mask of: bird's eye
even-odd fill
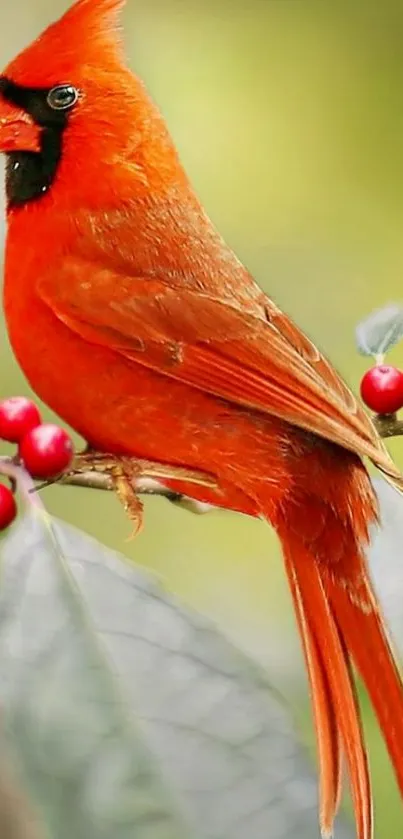
[[[77,101],[79,94],[76,88],[70,85],[59,85],[50,90],[47,96],[47,104],[54,110],[62,111],[71,108]]]

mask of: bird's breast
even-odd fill
[[[221,475],[224,482],[256,493],[257,485],[262,482],[264,490],[273,500],[287,487],[289,480],[289,466],[287,457],[289,429],[281,421],[247,411],[145,366],[142,353],[141,363],[126,359],[113,349],[91,343],[66,326],[35,292],[34,269],[21,260],[13,265],[7,264],[4,289],[4,305],[7,327],[13,351],[32,388],[49,407],[95,448],[117,454],[132,454],[138,457],[184,466]],[[239,501],[227,505],[250,511],[250,502],[243,504]]]

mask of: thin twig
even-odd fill
[[[63,477],[58,483],[63,485],[107,491],[113,491],[113,482],[111,476],[107,474],[89,471],[87,472],[70,474]],[[145,477],[140,477],[136,479],[136,490],[139,495],[152,495],[162,496],[171,500],[177,500],[181,498],[180,494],[173,491],[159,483],[153,479]]]
[[[5,457],[0,457],[0,474],[5,476],[9,479],[13,486],[17,488],[26,502],[34,506],[40,511],[45,512],[44,506],[39,496],[35,491],[35,485],[30,475],[19,465],[11,458]]]
[[[179,504],[183,503],[195,513],[204,513],[210,506],[189,499],[177,492],[161,484],[158,479],[174,480],[211,488],[215,487],[214,480],[208,474],[173,466],[145,461],[135,461],[136,473],[133,482],[136,495],[160,496],[174,503]],[[77,471],[63,476],[57,481],[36,485],[31,477],[12,457],[0,457],[0,474],[8,478],[14,487],[19,490],[26,502],[37,507],[39,511],[45,512],[45,508],[40,497],[40,490],[54,484],[109,491],[114,491],[114,483],[111,473],[90,468],[86,471]]]
[[[376,415],[373,419],[374,424],[379,434],[383,438],[388,438],[398,436],[403,436],[403,421],[397,419],[396,414],[391,414],[387,415]]]

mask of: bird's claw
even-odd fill
[[[93,488],[114,490],[130,519],[135,525],[133,536],[141,531],[143,524],[143,506],[138,494],[145,491],[145,480],[150,492],[150,482],[156,486],[160,485],[164,486],[165,481],[175,481],[180,486],[191,484],[198,485],[214,490],[218,490],[215,478],[211,475],[182,467],[126,456],[121,456],[97,451],[88,447],[75,457],[71,470],[60,479],[60,483],[76,484]],[[182,492],[166,489],[165,496],[191,509],[195,512],[204,512],[210,507],[188,499]]]
[[[117,456],[95,451],[87,448],[85,451],[76,456],[70,474],[79,474],[91,472],[109,475],[112,487],[129,518],[134,524],[134,530],[131,538],[135,537],[143,528],[143,505],[135,489],[136,480],[141,473],[141,468],[135,459],[122,456]]]
[[[139,534],[143,528],[143,520],[144,506],[137,493],[134,487],[136,478],[138,473],[133,462],[129,465],[123,461],[116,465],[111,472],[111,476],[114,486],[114,490],[117,496],[130,520],[134,525],[134,529],[130,538],[133,538]]]

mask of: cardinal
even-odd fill
[[[369,576],[365,556],[369,527],[377,521],[377,502],[363,459],[368,457],[398,489],[403,489],[402,479],[371,422],[342,380],[316,347],[262,291],[213,226],[190,185],[164,121],[140,80],[126,67],[119,31],[119,13],[126,0],[79,0],[8,66],[0,77],[0,151],[6,155],[7,234],[3,305],[11,344],[21,367],[38,396],[84,437],[91,449],[119,458],[140,458],[211,475],[211,485],[172,482],[173,487],[199,500],[268,520],[280,538],[309,677],[317,739],[320,780],[320,824],[323,837],[331,835],[340,797],[342,762],[347,766],[359,839],[371,839],[372,803],[369,767],[353,676],[354,666],[364,680],[403,794],[403,687]]]

